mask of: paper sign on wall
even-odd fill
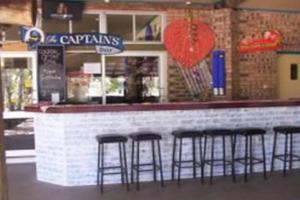
[[[97,63],[95,62],[93,63],[84,63],[83,68],[84,74],[101,74],[101,63]]]

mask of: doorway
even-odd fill
[[[36,54],[33,52],[0,52],[0,62],[1,72],[3,103],[3,109],[4,129],[6,153],[7,157],[7,162],[10,163],[22,162],[26,160],[34,161],[34,146],[33,117],[31,113],[24,112],[24,107],[37,102],[37,94],[36,73],[37,69],[36,64]]]
[[[300,87],[299,89],[300,81],[300,52],[298,53],[280,53],[278,59],[278,94],[279,98],[284,100],[293,99],[300,99]]]

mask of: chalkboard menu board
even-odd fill
[[[59,97],[61,101],[66,99],[66,86],[65,77],[64,54],[64,46],[39,46],[37,50],[38,64],[38,95],[39,101],[51,101],[51,93],[59,93]]]

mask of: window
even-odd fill
[[[69,33],[69,22],[68,20],[50,19],[44,19],[43,21],[42,28],[45,33]]]
[[[123,56],[121,57],[108,57],[106,60],[106,77],[105,81],[106,95],[106,103],[122,103],[126,102],[130,103],[151,102],[159,102],[159,74],[158,70],[159,66],[159,57],[129,56]]]
[[[105,17],[100,19],[101,12],[97,13],[87,13],[83,14],[81,19],[72,21],[56,19],[44,19],[42,28],[45,33],[67,33],[71,32],[75,33],[100,32],[100,23],[103,23],[106,28],[106,32],[111,34],[115,34],[121,36],[125,41],[130,42],[143,42],[149,43],[158,42],[162,42],[162,37],[163,21],[163,14],[154,14],[150,12],[145,14],[134,13],[134,14],[124,11],[124,14],[108,13],[105,14],[106,18],[104,21]]]
[[[32,74],[32,58],[1,58],[2,78],[2,89],[4,96],[4,112],[11,111],[20,111],[24,109],[24,106],[29,105],[33,103],[33,88],[32,79],[33,81]]]
[[[161,16],[157,15],[136,15],[136,40],[139,41],[161,41]]]
[[[96,67],[100,65],[101,60],[99,55],[95,53],[68,53],[66,59],[67,75],[68,97],[69,101],[76,102],[99,101],[101,101],[102,93],[102,89],[101,74],[93,74],[85,73],[84,68],[85,64],[93,65]]]
[[[99,15],[91,14],[83,14],[81,20],[79,20],[73,21],[73,33],[80,33],[95,32],[99,32]]]
[[[111,56],[107,56],[104,60],[101,59],[101,55],[95,53],[79,52],[66,53],[67,82],[68,90],[68,102],[95,102],[100,103],[105,102],[109,104],[114,103],[130,103],[153,102],[157,102],[166,100],[166,68],[161,67],[166,65],[165,53],[153,52],[129,52]],[[89,73],[84,69],[87,65],[94,69],[98,69],[98,73]],[[105,74],[101,74],[104,69]]]
[[[24,106],[37,102],[36,68],[36,52],[0,52],[0,63],[2,80],[3,108],[4,129],[6,149],[7,157],[9,160],[11,153],[19,156],[23,156],[22,151],[26,150],[26,156],[34,152],[30,151],[34,148],[34,139],[32,123],[32,113],[24,112]],[[15,150],[23,150],[17,153]]]
[[[162,40],[161,34],[162,30],[163,18],[161,14],[152,14],[150,13],[146,15],[144,14],[107,14],[107,32],[117,34],[123,37],[124,40],[129,42],[133,41],[134,42],[161,42]]]
[[[107,15],[107,32],[110,33],[116,34],[122,37],[124,40],[128,41],[133,40],[133,28],[132,30],[133,24],[133,16],[131,15]]]
[[[291,64],[290,67],[290,79],[293,80],[297,80],[298,78],[298,64]]]

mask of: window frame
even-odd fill
[[[37,57],[36,52],[32,51],[28,52],[23,52],[19,51],[13,52],[2,51],[4,52],[0,52],[0,61],[2,62],[3,59],[8,58],[31,58],[32,60],[32,101],[33,103],[37,103],[38,101],[38,95],[37,76]],[[28,118],[32,118],[34,114],[23,111],[12,111],[4,112],[3,110],[3,118],[5,119],[9,119]]]
[[[105,83],[106,73],[106,57],[141,57],[145,56],[154,57],[158,57],[159,59],[159,65],[158,69],[159,79],[159,102],[167,102],[168,100],[167,90],[168,86],[167,77],[167,53],[164,51],[125,51],[121,53],[113,55],[100,55],[99,53],[99,61],[101,61],[101,68],[102,70],[101,75],[102,87],[102,91],[105,91],[106,87]],[[95,53],[96,55],[96,51],[90,50],[86,50],[82,51],[78,50],[71,50],[66,52],[67,53]],[[102,104],[105,105],[106,103],[106,93],[104,92],[102,95]]]
[[[149,11],[135,11],[121,10],[123,11],[117,10],[119,11],[113,10],[88,10],[83,13],[84,14],[99,14],[99,32],[103,33],[107,33],[107,15],[132,15],[133,17],[133,27],[132,25],[133,40],[124,41],[124,44],[144,44],[148,45],[155,44],[163,44],[164,40],[164,36],[163,32],[166,26],[166,13],[162,11],[161,12]],[[136,38],[136,16],[138,15],[159,15],[161,18],[161,40],[159,41],[137,41]],[[71,21],[71,24],[70,29],[72,29],[72,23],[77,22],[75,21]],[[73,30],[68,30],[71,31]]]

